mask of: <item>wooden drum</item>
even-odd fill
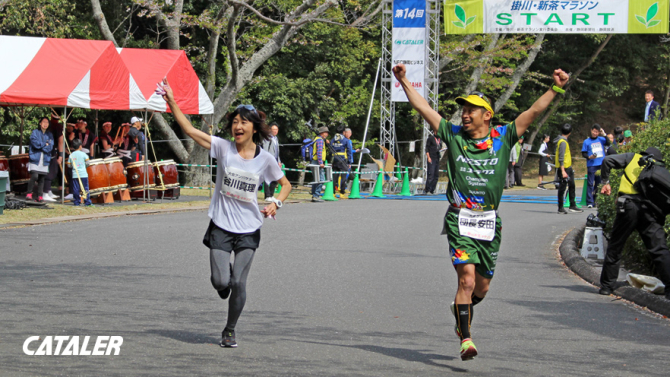
[[[144,165],[144,161],[140,161],[128,164],[126,168],[127,172],[127,178],[128,188],[131,190],[141,190],[151,188],[151,189],[155,188],[155,177],[153,167],[153,165],[150,161],[147,166]],[[147,176],[148,182],[148,186],[145,186],[145,175]]]
[[[165,160],[153,164],[154,167],[156,186],[159,189],[169,189],[179,187],[178,174],[176,163],[172,160]]]
[[[121,158],[115,157],[103,159],[104,161],[109,178],[110,182],[110,190],[114,191],[115,190],[124,189],[128,187],[125,170]]]
[[[110,179],[105,163],[103,159],[96,159],[90,160],[86,170],[87,170],[89,187],[89,194],[94,195],[99,194],[110,190]],[[73,179],[77,180],[76,174],[74,174]]]
[[[17,154],[9,157],[9,164],[10,180],[11,184],[16,185],[25,184],[29,182],[30,178],[30,174],[28,170],[29,162],[29,154]]]
[[[9,171],[9,160],[4,156],[0,155],[0,171]]]

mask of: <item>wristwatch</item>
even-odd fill
[[[271,198],[274,203],[276,204],[277,209],[281,208],[283,205],[282,201],[273,197],[274,198]]]

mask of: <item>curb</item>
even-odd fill
[[[563,261],[569,269],[586,281],[591,284],[600,287],[600,275],[581,255],[577,246],[579,241],[583,236],[585,225],[570,231],[561,244],[559,248],[559,252]],[[670,317],[670,301],[660,296],[630,286],[626,283],[618,286],[614,291],[615,295],[667,317]]]
[[[185,207],[177,208],[139,210],[120,212],[97,213],[97,214],[71,216],[65,216],[18,222],[12,223],[0,224],[0,230],[7,228],[38,225],[48,225],[57,223],[95,219],[126,216],[155,214],[164,213],[177,212],[196,211],[208,209],[209,205],[204,206]]]

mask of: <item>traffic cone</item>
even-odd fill
[[[409,169],[405,168],[402,187],[401,191],[399,195],[402,196],[412,196],[411,192],[410,191],[410,187],[408,175],[408,170]]]
[[[273,193],[277,194],[280,193],[282,187],[279,183],[275,189],[275,192]],[[286,165],[282,164],[282,171],[284,174],[284,175],[286,174],[285,170],[285,166]]]
[[[396,169],[396,178],[398,181],[402,180],[402,176],[400,164],[398,163],[397,162]]]
[[[351,189],[351,191],[348,197],[350,199],[359,199],[361,198],[360,193],[360,181],[358,168],[354,174],[354,177]]]
[[[383,194],[383,187],[384,179],[383,174],[384,176],[382,169],[380,168],[376,183],[373,192],[370,196],[382,198],[386,198]]]
[[[339,200],[334,196],[334,191],[333,184],[332,180],[325,183],[325,190],[324,194],[322,198],[325,201],[335,201]],[[324,162],[325,166],[328,166],[327,162]]]
[[[580,203],[576,205],[581,208],[581,207],[585,207],[589,204],[587,203],[588,187],[588,174],[584,177],[586,178],[584,182],[582,194],[580,202]]]

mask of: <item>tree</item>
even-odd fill
[[[183,0],[176,0],[172,6],[163,1],[149,0],[134,0],[133,3],[142,7],[145,16],[157,19],[157,34],[166,34],[160,43],[171,49],[179,49],[183,39],[193,39],[195,44],[188,47],[207,49],[204,65],[206,73],[205,86],[214,102],[214,113],[211,118],[212,132],[217,133],[217,127],[239,94],[253,80],[258,69],[287,45],[310,23],[321,22],[349,26],[363,27],[378,14],[381,8],[381,1],[360,2],[357,9],[352,9],[344,2],[339,6],[335,0],[306,0],[300,3],[293,1],[256,1],[253,6],[246,2],[233,0],[205,2],[195,1],[185,4]],[[207,160],[207,151],[192,143],[182,143],[163,115],[158,114],[153,117],[154,123],[161,137],[170,141],[169,145],[179,161],[203,165]],[[102,34],[110,40],[114,39],[103,13],[99,0],[91,0],[92,8]],[[190,183],[194,185],[210,184],[210,178],[205,174],[192,171]],[[202,121],[201,130],[209,132],[209,125]],[[204,38],[197,38],[205,33],[209,36]],[[197,44],[207,41],[206,47]],[[219,50],[219,42],[225,45]],[[192,32],[183,32],[188,28]]]

